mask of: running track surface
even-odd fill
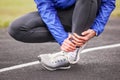
[[[24,67],[18,68],[19,69],[8,70],[4,72],[0,72],[0,80],[120,80],[120,48],[118,45],[117,47],[113,46],[112,48],[100,49],[93,51],[89,51],[84,53],[80,55],[81,58],[77,65],[72,65],[72,68],[68,70],[60,70],[51,72],[46,70],[39,64],[35,64]],[[9,36],[7,32],[7,29],[3,29],[1,30],[0,31],[0,70],[4,70],[2,69],[7,68],[14,66],[20,65],[23,64],[28,65],[25,63],[37,62],[37,58],[36,58],[39,54],[50,53],[56,52],[60,50],[58,45],[55,43],[47,42],[49,43],[36,43],[32,44],[24,43],[16,41]],[[120,44],[120,19],[112,18],[107,25],[105,30],[101,36],[95,38],[88,42],[86,49],[89,49],[95,47],[95,48],[103,46],[104,47],[107,45]]]

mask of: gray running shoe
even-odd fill
[[[51,54],[42,54],[38,56],[38,58],[41,63],[46,69],[51,71],[59,69],[69,69],[71,67],[69,61],[68,62],[68,57],[65,55],[68,54],[62,51],[57,53]]]

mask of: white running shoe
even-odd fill
[[[39,61],[40,61],[45,68],[52,71],[54,70],[61,69],[69,69],[71,67],[70,64],[74,64],[78,62],[79,60],[79,55],[82,50],[85,46],[85,45],[80,48],[77,48],[75,51],[71,52],[67,52],[61,51],[56,53],[50,54],[42,54],[38,56]]]
[[[51,71],[59,69],[69,69],[71,67],[65,52],[62,51],[57,53],[51,54],[42,54],[38,56],[38,58],[41,63],[46,69]]]
[[[78,51],[79,53],[79,48],[76,49],[76,50],[72,52],[68,52],[67,58],[68,56],[68,61],[72,64],[74,64],[78,62],[80,58],[79,55]]]
[[[68,58],[68,62],[69,60],[70,64],[75,64],[79,61],[80,57],[80,53],[84,48],[86,44],[85,43],[82,47],[78,48],[74,51],[72,52],[68,52],[68,57],[67,55]]]

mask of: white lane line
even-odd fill
[[[39,64],[39,61],[33,61],[35,62],[31,62],[22,64],[9,67],[0,69],[0,73],[3,72],[12,70],[16,69],[20,69],[21,68],[30,66],[34,65]],[[80,53],[84,53],[92,51],[106,49],[111,48],[120,47],[120,43],[118,44],[109,45],[105,46],[97,47],[86,49],[85,49]]]
[[[84,53],[93,51],[105,49],[111,48],[120,47],[120,43],[118,44],[108,45],[104,46],[96,47],[83,50],[81,53]]]
[[[21,68],[30,66],[34,65],[39,64],[39,61],[33,61],[35,62],[31,62],[22,64],[9,67],[1,69],[0,68],[0,73],[3,72],[12,70]]]

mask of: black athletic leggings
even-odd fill
[[[82,32],[90,28],[93,22],[96,17],[98,10],[100,2],[100,0],[77,0],[75,4],[75,5],[72,6],[68,8],[63,10],[61,9],[56,9],[58,13],[58,15],[62,24],[67,32],[78,33],[76,34],[81,35]],[[37,10],[36,12],[32,12],[25,15],[16,19],[16,20],[11,23],[8,29],[8,33],[15,39],[19,41],[30,43],[36,43],[52,41],[55,39],[53,37],[47,28],[45,24],[42,20]]]

